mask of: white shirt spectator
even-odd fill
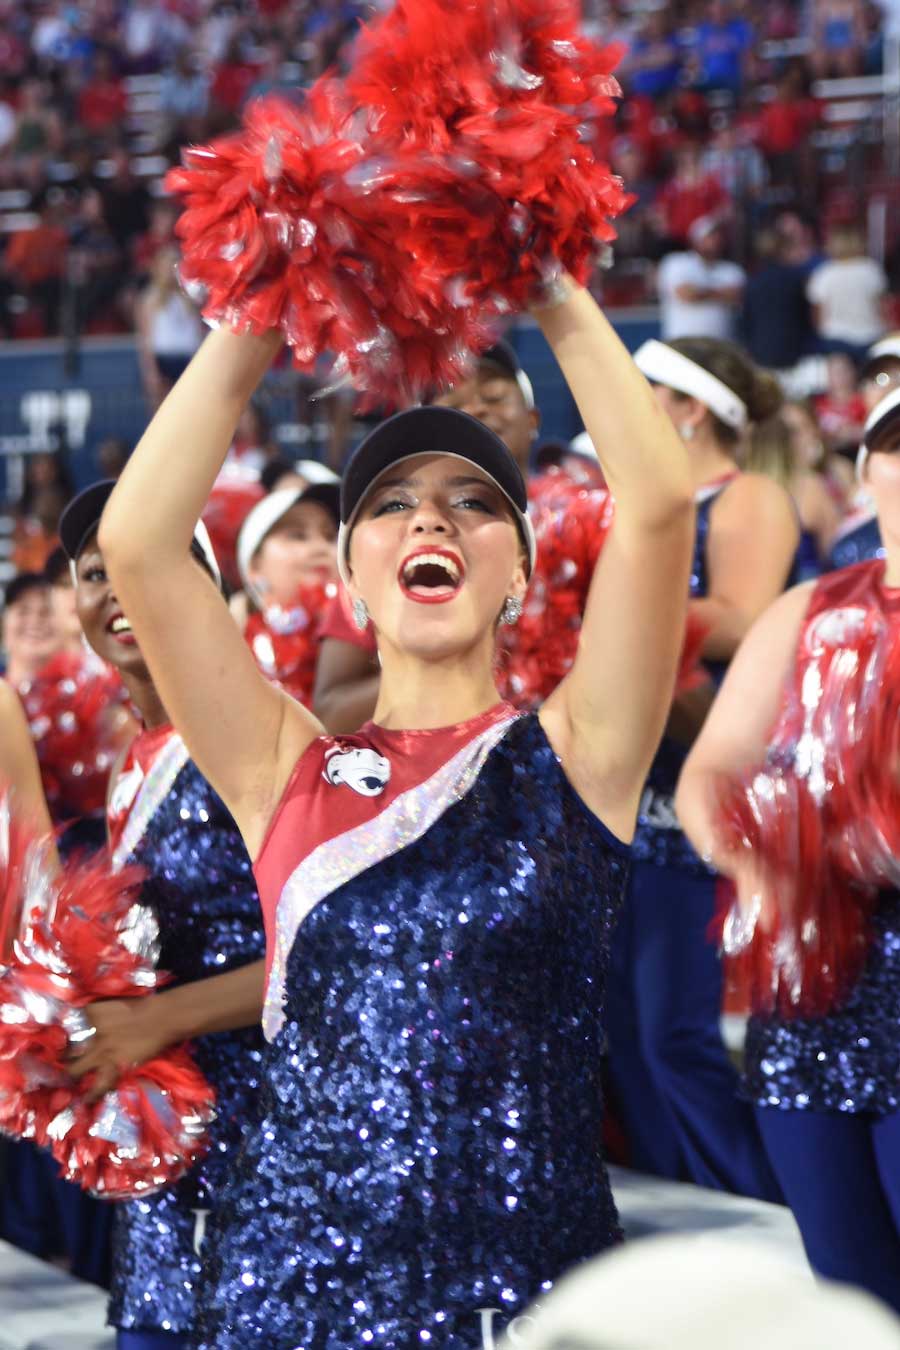
[[[867,347],[885,331],[880,303],[887,290],[888,282],[883,268],[873,259],[860,256],[824,262],[812,272],[807,285],[807,297],[818,309],[818,333],[825,339],[841,341]]]
[[[706,260],[693,251],[668,254],[661,262],[657,274],[657,287],[660,300],[662,339],[699,336],[730,338],[733,333],[738,303],[719,298],[714,293],[741,291],[746,283],[745,271],[735,263],[724,260]],[[689,299],[678,294],[686,287],[701,293],[710,293],[707,298]]]

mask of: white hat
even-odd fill
[[[305,479],[307,483],[311,485],[331,484],[340,485],[340,476],[317,460],[304,459],[296,462],[293,467],[295,472]]]
[[[249,577],[249,569],[254,556],[268,535],[285,515],[300,501],[313,501],[324,507],[334,517],[335,525],[339,524],[339,490],[337,482],[325,481],[306,488],[286,488],[273,491],[256,504],[247,515],[241,527],[237,540],[236,555],[239,574],[246,589],[259,604],[259,597]]]
[[[895,423],[900,417],[900,386],[892,390],[876,404],[869,414],[864,427],[862,445],[869,454],[876,448],[876,443],[887,428]]]
[[[562,1350],[563,1345],[588,1350],[775,1350],[846,1350],[849,1346],[871,1350],[900,1350],[900,1324],[882,1304],[863,1292],[843,1286],[815,1282],[809,1272],[757,1241],[681,1233],[642,1239],[591,1262],[563,1280],[531,1313],[517,1319],[507,1338],[497,1340],[498,1350]]]
[[[586,429],[574,437],[569,443],[568,452],[590,460],[598,463],[598,457],[595,445]]]
[[[734,390],[698,363],[664,342],[651,339],[644,342],[633,355],[635,363],[648,380],[697,399],[725,424],[739,432],[746,427],[749,417],[747,405]]]
[[[871,346],[866,353],[863,369],[863,375],[868,367],[886,358],[900,359],[900,331],[888,335]]]

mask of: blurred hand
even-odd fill
[[[68,1063],[68,1073],[79,1080],[92,1073],[97,1074],[87,1098],[94,1102],[113,1088],[123,1072],[155,1057],[170,1044],[157,994],[145,997],[97,1002],[85,1008],[86,1016],[95,1029],[95,1034],[77,1046],[73,1046]]]

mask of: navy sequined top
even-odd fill
[[[626,881],[628,850],[590,813],[569,784],[536,716],[513,717],[511,710],[430,773],[383,805],[371,799],[445,733],[392,733],[371,726],[339,743],[314,742],[305,791],[295,788],[296,820],[311,820],[324,797],[369,820],[318,847],[297,866],[303,892],[283,886],[278,923],[293,912],[287,955],[275,955],[270,984],[281,991],[267,1010],[274,1038],[267,1053],[261,1124],[248,1135],[238,1174],[209,1231],[196,1345],[206,1350],[409,1350],[413,1345],[465,1350],[480,1345],[485,1320],[499,1328],[571,1267],[619,1240],[618,1221],[602,1157],[601,1022],[610,935]],[[276,816],[268,848],[297,845],[294,823]],[[266,885],[259,859],[256,868],[265,905]]]
[[[838,570],[857,563],[886,556],[881,537],[877,517],[874,516],[839,536],[832,545],[826,567],[827,571]]]
[[[141,784],[126,817],[140,837],[133,845],[125,833],[118,860],[134,860],[148,871],[141,898],[153,905],[160,926],[160,965],[180,984],[225,972],[261,958],[264,953],[261,911],[249,858],[235,824],[222,802],[188,757],[179,738],[169,731],[161,751],[149,761],[144,775],[131,754],[110,799],[115,806],[119,786]],[[194,1317],[194,1292],[200,1276],[200,1263],[195,1251],[199,1212],[212,1210],[234,1160],[243,1131],[256,1108],[263,1040],[259,1029],[206,1035],[192,1044],[195,1060],[215,1089],[217,1118],[211,1130],[211,1151],[179,1183],[150,1196],[116,1205],[109,1321],[117,1327],[188,1333]]]

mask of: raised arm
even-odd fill
[[[668,713],[684,629],[694,522],[691,480],[685,449],[620,340],[587,291],[571,286],[563,303],[535,315],[560,366],[601,459],[604,474],[616,502],[616,515],[593,579],[584,616],[579,648],[573,669],[542,708],[541,720],[570,778],[588,805],[621,837],[631,838],[640,792]]]
[[[193,531],[232,440],[239,416],[281,344],[277,335],[243,336],[224,329],[211,334],[158,410],[120,478],[100,523],[99,542],[110,578],[139,643],[167,712],[187,743],[193,759],[225,801],[238,824],[252,858],[256,856],[274,807],[299,756],[321,729],[313,716],[263,678],[223,599],[189,552]]]
[[[724,850],[716,832],[717,784],[723,775],[735,775],[764,763],[768,741],[780,705],[785,684],[791,673],[799,631],[815,582],[793,588],[771,605],[752,627],[732,662],[718,696],[683,769],[676,796],[676,810],[685,832],[700,855],[709,858],[717,871],[734,877],[737,863],[747,861],[744,853],[739,859]]]
[[[709,631],[702,654],[710,660],[729,661],[754,622],[785,588],[799,541],[800,532],[796,511],[783,487],[763,475],[747,473],[730,484],[712,508],[707,553],[709,583],[707,596],[691,601],[691,608]]]
[[[14,808],[26,824],[39,835],[52,835],[52,825],[47,807],[37,758],[24,709],[14,690],[4,681],[0,679],[0,787],[12,789]]]

